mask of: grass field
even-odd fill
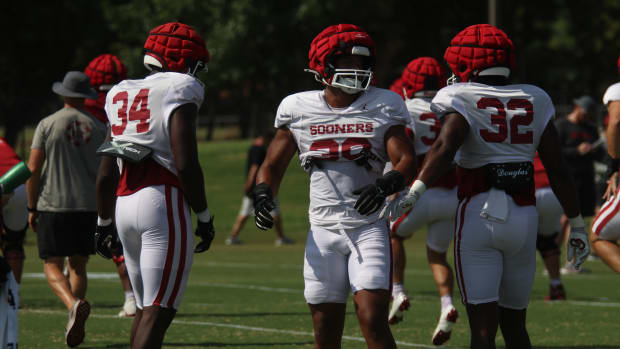
[[[201,160],[204,170],[210,210],[215,215],[216,239],[210,251],[196,256],[186,294],[176,319],[167,333],[164,348],[227,347],[232,348],[313,348],[311,319],[303,297],[302,267],[305,236],[307,231],[308,179],[295,158],[291,163],[279,195],[286,234],[297,240],[297,245],[274,247],[275,233],[259,231],[250,219],[241,234],[244,246],[226,246],[223,242],[229,232],[241,202],[247,140],[201,144]],[[548,278],[542,275],[542,262],[538,267],[528,314],[528,329],[535,348],[620,348],[620,277],[599,261],[586,262],[585,267],[592,270],[591,274],[564,277],[569,300],[565,302],[546,303],[542,300],[548,290]],[[21,290],[22,306],[20,313],[20,348],[64,348],[64,328],[67,318],[67,312],[42,277],[42,264],[37,255],[35,236],[29,231],[25,272]],[[123,301],[123,293],[112,262],[93,255],[88,268],[90,273],[87,297],[93,307],[87,326],[87,336],[81,348],[128,348],[131,320],[116,317]],[[406,245],[408,256],[406,284],[413,303],[403,322],[391,328],[400,347],[428,348],[440,307],[432,277],[425,261],[424,232],[418,232]],[[457,291],[454,298],[461,317],[446,348],[468,348],[469,338],[467,319]],[[348,304],[343,348],[361,348],[365,347],[351,303]],[[500,333],[497,340],[498,347],[504,347]]]

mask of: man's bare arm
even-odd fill
[[[193,211],[198,213],[207,209],[207,202],[204,187],[204,180],[198,157],[196,134],[196,120],[198,112],[197,106],[193,104],[186,104],[177,108],[173,113],[170,120],[170,141],[176,167],[183,191]]]
[[[400,125],[389,127],[385,135],[385,147],[391,162],[393,166],[393,170],[400,172],[404,178],[404,185],[408,185],[417,173],[417,168],[415,151],[412,143],[406,135],[404,126]]]
[[[615,159],[620,158],[620,101],[613,101],[608,104],[609,122],[608,126],[606,130],[607,144],[608,151],[611,157]]]
[[[418,178],[427,186],[432,184],[439,178],[453,168],[452,164],[455,154],[464,141],[469,132],[470,126],[462,115],[455,113],[451,113],[444,116],[441,130],[437,139],[426,154],[423,168],[420,171]]]
[[[256,184],[265,183],[269,185],[275,198],[277,196],[282,178],[289,164],[291,159],[297,150],[297,147],[291,131],[287,128],[279,128],[275,136],[268,149],[266,157],[258,172],[256,179]]]
[[[573,181],[572,176],[568,175],[570,172],[563,157],[558,135],[554,125],[551,121],[547,125],[541,137],[538,149],[539,156],[546,170],[552,190],[559,200],[567,217],[571,218],[579,215],[579,207],[575,193],[576,189]]]
[[[116,158],[111,156],[102,156],[96,181],[96,197],[98,213],[98,216],[104,219],[112,218],[114,213],[114,206],[116,198],[116,189],[118,185],[119,176],[119,172]],[[110,128],[108,127],[105,143],[111,140]]]

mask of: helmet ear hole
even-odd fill
[[[459,67],[459,72],[461,72],[461,73],[466,71],[468,67],[466,66],[468,65],[462,64]]]

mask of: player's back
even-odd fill
[[[432,110],[438,114],[443,115],[450,112],[456,112],[464,116],[470,127],[470,132],[458,151],[456,159],[458,165],[465,168],[476,168],[492,163],[531,162],[535,154],[541,136],[547,124],[554,114],[555,110],[549,96],[541,89],[533,85],[519,84],[500,86],[494,86],[477,83],[460,83],[443,88],[432,101]]]
[[[170,143],[170,118],[175,109],[184,104],[195,104],[198,108],[203,102],[204,88],[201,82],[190,75],[173,72],[151,74],[144,79],[134,80],[125,80],[113,87],[107,95],[105,108],[111,128],[111,135],[114,140],[127,141],[149,147],[152,151],[152,159],[175,175],[177,173],[174,163],[174,159]]]

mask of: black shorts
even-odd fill
[[[97,212],[40,212],[37,227],[37,236],[39,253],[39,257],[44,260],[53,257],[64,257],[76,255],[87,256],[95,253],[94,237],[97,221]]]

